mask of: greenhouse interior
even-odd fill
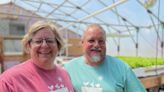
[[[63,64],[68,62],[72,59],[83,55],[82,48],[80,41],[83,33],[87,26],[91,24],[98,24],[102,26],[106,33],[106,54],[118,58],[129,65],[133,70],[136,75],[140,80],[148,92],[164,92],[164,9],[164,0],[0,0],[0,64],[0,74],[12,67],[23,62],[29,58],[29,56],[24,50],[22,46],[21,41],[23,37],[26,33],[31,25],[35,22],[41,20],[48,20],[53,21],[58,28],[59,33],[62,37],[64,39],[65,45],[57,56],[55,62],[63,67]]]

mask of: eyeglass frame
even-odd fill
[[[33,40],[35,39],[31,39],[29,42],[29,43],[33,43],[39,46],[43,44],[44,42],[48,45],[50,45],[57,44],[57,40],[54,38],[36,38],[38,39]]]

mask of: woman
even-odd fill
[[[31,58],[23,63],[22,63],[11,68],[4,72],[0,77],[0,92],[74,92],[72,87],[71,82],[67,73],[64,69],[54,64],[55,57],[56,57],[59,51],[62,47],[63,46],[63,42],[58,32],[57,33],[57,29],[53,23],[49,21],[39,21],[34,24],[31,27],[28,32],[24,37],[22,41],[24,47],[26,51],[30,54]]]

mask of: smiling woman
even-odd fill
[[[22,40],[23,46],[25,48],[26,52],[30,54],[31,58],[23,63],[15,66],[12,68],[4,72],[0,77],[0,92],[27,92],[28,89],[28,92],[54,92],[74,92],[72,87],[71,82],[67,73],[64,69],[54,64],[54,63],[56,56],[62,47],[63,45],[63,41],[58,32],[56,27],[53,22],[47,21],[39,21],[34,24],[31,27],[27,33]]]

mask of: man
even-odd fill
[[[65,64],[65,67],[70,75],[74,88],[75,92],[146,92],[146,91],[139,81],[138,79],[132,71],[132,70],[128,65],[123,63],[123,62],[116,58],[106,55],[106,34],[102,27],[97,24],[92,24],[84,31],[84,35],[82,37],[81,44],[82,42],[83,51],[84,55],[80,57],[74,59],[69,62],[70,63]]]

